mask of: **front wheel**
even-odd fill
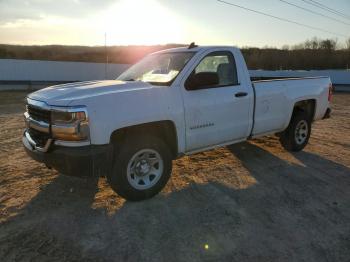
[[[281,133],[280,137],[280,141],[283,147],[289,151],[301,151],[307,144],[310,137],[311,131],[311,121],[307,113],[303,112],[298,112],[293,115],[290,123],[288,127],[285,131]]]
[[[166,184],[171,174],[172,166],[172,160],[170,150],[162,140],[152,136],[140,135],[142,136],[137,136],[127,137],[118,153],[115,157],[112,172],[108,176],[108,181],[114,191],[127,200],[136,201],[147,199],[159,193]]]

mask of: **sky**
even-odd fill
[[[179,43],[183,44],[193,42],[202,45],[226,45],[263,47],[264,46],[278,47],[297,44],[313,37],[337,39],[341,43],[347,39],[343,35],[350,37],[350,0],[318,0],[316,1],[348,15],[349,19],[344,18],[317,8],[301,0],[284,0],[291,3],[332,17],[342,21],[343,23],[331,20],[308,12],[289,5],[279,0],[224,0],[231,3],[322,29],[330,32],[322,32],[263,16],[222,3],[216,0],[47,0],[0,0],[0,43],[28,45],[45,45],[49,44],[72,45],[105,45],[105,36],[107,45],[151,45],[156,44]]]

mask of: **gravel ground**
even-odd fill
[[[198,154],[174,161],[173,175],[163,192],[150,200],[135,203],[126,201],[114,193],[103,178],[98,181],[85,180],[63,176],[28,158],[21,146],[23,100],[25,92],[0,92],[0,261],[7,261],[299,261],[350,261],[350,94],[335,94],[332,118],[314,124],[310,143],[303,152],[292,154],[283,150],[276,137],[272,136]]]

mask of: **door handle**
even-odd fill
[[[235,97],[243,97],[248,95],[248,93],[244,92],[239,92],[235,94]]]

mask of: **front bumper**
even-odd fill
[[[30,157],[35,160],[55,169],[61,173],[66,175],[82,177],[96,177],[106,175],[110,172],[112,167],[113,147],[110,145],[92,145],[76,147],[67,147],[54,145],[54,143],[50,143],[50,147],[45,152],[35,147],[31,142],[29,133],[25,130],[22,140],[25,150]]]

